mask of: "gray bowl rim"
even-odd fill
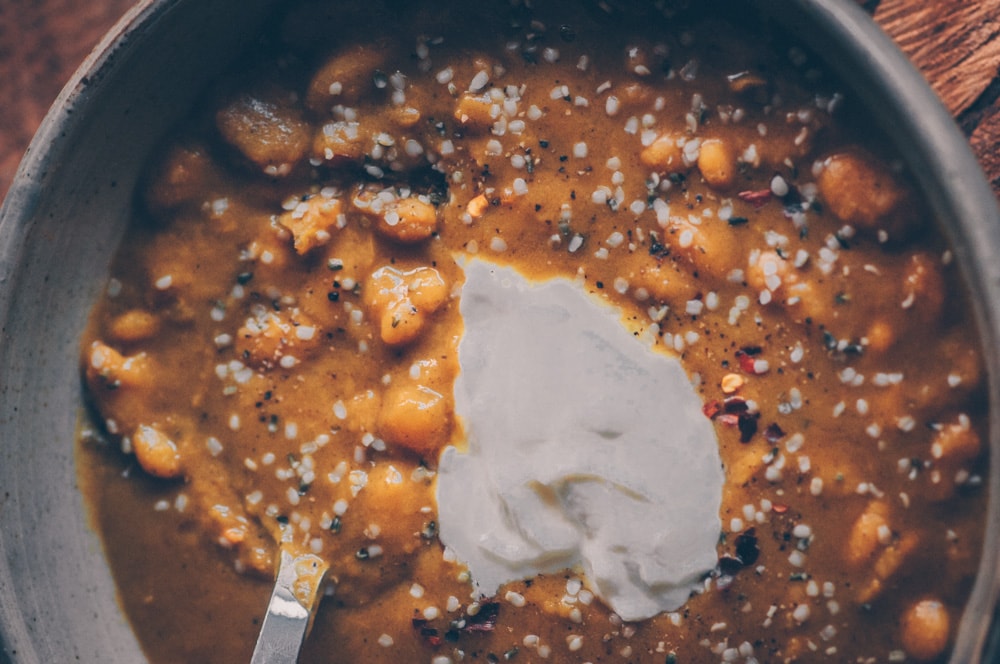
[[[1000,216],[995,197],[956,122],[910,61],[858,5],[850,0],[758,0],[759,6],[791,30],[804,30],[816,39],[809,43],[844,79],[873,113],[917,179],[939,219],[960,221],[943,225],[971,291],[988,370],[988,398],[990,407],[988,491],[990,495],[979,574],[961,622],[951,663],[994,661],[999,650],[997,600],[1000,590],[1000,359],[1000,263]],[[50,179],[58,177],[58,159],[73,134],[83,130],[84,118],[72,110],[86,106],[101,95],[104,76],[118,66],[113,54],[132,38],[150,27],[158,16],[183,0],[141,0],[110,30],[69,80],[47,113],[24,156],[0,211],[0,327],[8,321],[11,291],[18,286],[17,269],[32,214]],[[19,599],[0,585],[0,643],[27,644],[23,622],[7,620],[19,614]],[[0,582],[10,574],[6,559],[0,559]],[[0,346],[4,341],[5,328],[0,328]],[[35,653],[21,652],[26,659]],[[4,648],[0,657],[10,656]]]

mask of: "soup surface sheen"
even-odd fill
[[[985,414],[983,366],[955,260],[877,130],[815,58],[747,10],[719,6],[674,12],[658,4],[623,11],[614,3],[527,2],[434,5],[375,0],[365,3],[302,3],[281,10],[272,30],[229,78],[219,82],[151,164],[135,215],[83,344],[83,367],[96,418],[81,434],[81,476],[128,614],[150,659],[156,662],[248,662],[272,581],[279,543],[330,562],[330,581],[302,662],[849,662],[938,661],[946,658],[976,570],[982,530]],[[464,336],[529,349],[531,327],[484,324],[489,308],[462,301],[463,267],[491,265],[546,289],[566,280],[590,298],[586,305],[616,314],[642,352],[687,374],[677,400],[655,382],[587,385],[567,382],[598,360],[580,357],[580,372],[528,371],[485,348],[459,352]],[[695,554],[666,562],[683,571],[669,602],[612,612],[616,587],[660,583],[639,561],[649,551],[680,551],[708,540]],[[511,539],[490,543],[438,514],[502,514]],[[555,454],[544,445],[581,419],[579,446]],[[512,574],[475,577],[480,561],[510,554]],[[482,485],[489,473],[504,474],[513,489],[503,500]],[[535,424],[535,394],[565,426]],[[683,431],[707,431],[708,451],[677,443]],[[486,460],[473,468],[479,438],[493,438]],[[679,478],[710,477],[678,498]],[[642,517],[653,496],[670,504]],[[551,361],[563,367],[573,354],[553,351]],[[571,470],[554,478],[553,454]]]

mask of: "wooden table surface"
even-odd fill
[[[873,13],[877,22],[891,35],[925,75],[961,125],[996,192],[1000,195],[1000,153],[994,149],[1000,137],[1000,0],[856,0]],[[135,0],[0,0],[0,198],[6,193],[25,147],[59,90],[105,32],[133,4]]]

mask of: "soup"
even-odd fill
[[[955,261],[906,174],[860,109],[812,55],[744,8],[674,10],[656,5],[625,12],[610,4],[525,3],[427,8],[389,1],[332,7],[305,3],[283,11],[257,51],[215,88],[152,162],[134,219],[83,343],[83,365],[96,422],[82,434],[81,476],[128,614],[151,661],[248,661],[275,570],[279,542],[330,563],[327,591],[301,660],[326,661],[935,661],[945,657],[978,563],[984,504],[985,376]],[[699,421],[710,431],[725,481],[705,494],[718,500],[718,520],[670,518],[681,542],[699,525],[717,529],[710,565],[688,569],[681,602],[623,618],[591,562],[511,576],[494,589],[447,528],[449,514],[482,506],[443,490],[449,456],[475,453],[482,426],[456,399],[456,382],[474,376],[461,340],[488,326],[463,318],[466,271],[480,262],[536,285],[567,283],[592,307],[613,312],[625,340],[683,367]],[[514,357],[498,367],[513,388],[495,397],[510,438],[534,435],[523,412],[502,409],[539,386]],[[654,419],[666,445],[677,435],[675,398],[633,413],[637,425]],[[642,466],[627,423],[597,443]],[[531,489],[568,514],[566,484],[531,480]],[[607,384],[580,412],[597,411],[637,383]],[[533,328],[516,304],[499,330],[522,334]],[[660,535],[637,511],[605,519]],[[587,541],[600,539],[587,512],[571,525]],[[572,457],[576,439],[566,439],[556,460]],[[579,406],[538,391],[560,410]],[[593,485],[611,486],[598,463]],[[498,453],[486,467],[520,458]],[[706,486],[691,467],[690,490]]]

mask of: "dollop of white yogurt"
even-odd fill
[[[440,459],[437,490],[441,540],[468,566],[476,595],[492,596],[503,583],[570,568],[581,570],[588,587],[626,621],[640,620],[680,607],[717,563],[716,547],[721,527],[719,512],[724,479],[715,432],[678,360],[653,350],[626,329],[617,310],[587,295],[580,286],[562,278],[533,284],[513,270],[474,260],[466,265],[460,308],[466,328],[459,346],[460,373],[455,384],[455,405],[468,440],[466,449],[447,448]]]

